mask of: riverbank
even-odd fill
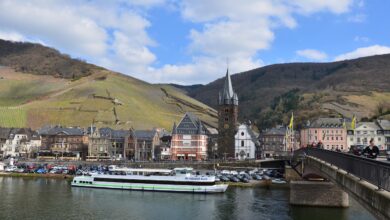
[[[61,179],[67,179],[72,180],[73,178],[73,176],[72,175],[60,174],[47,174],[29,173],[16,173],[0,172],[0,178],[1,176],[8,177],[21,177],[38,178],[44,178]]]

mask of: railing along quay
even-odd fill
[[[304,153],[307,155],[315,157],[340,168],[351,174],[372,184],[383,190],[390,191],[390,163],[373,159],[366,158],[361,156],[352,155],[352,154],[333,151],[315,148],[304,148],[293,153],[300,154]]]

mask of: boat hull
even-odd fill
[[[179,185],[157,184],[141,184],[123,183],[101,182],[97,183],[93,182],[91,184],[77,183],[71,183],[72,187],[100,188],[111,189],[129,190],[146,191],[174,192],[197,193],[222,193],[226,191],[228,186],[227,184],[218,184],[210,186],[183,185]]]
[[[193,177],[188,178],[184,177],[162,177],[130,176],[121,176],[99,175],[94,175],[92,176],[79,176],[75,177],[71,183],[72,188],[73,187],[104,188],[109,189],[132,190],[151,191],[174,192],[203,193],[222,193],[226,191],[228,185],[224,184],[214,184],[216,183],[207,178]]]

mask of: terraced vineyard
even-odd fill
[[[25,109],[22,107],[0,107],[0,125],[3,127],[24,127],[26,124],[26,117],[27,115]]]
[[[91,75],[74,81],[48,76],[42,76],[16,72],[8,68],[0,68],[0,126],[13,127],[28,127],[37,128],[49,124],[59,124],[69,126],[81,126],[86,127],[93,124],[99,127],[107,126],[117,128],[125,128],[150,129],[154,127],[161,127],[170,130],[174,122],[178,122],[186,111],[193,112],[206,122],[212,125],[216,125],[216,112],[211,108],[181,93],[175,88],[164,85],[152,85],[136,79],[106,70],[98,70]]]

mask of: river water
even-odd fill
[[[0,177],[0,219],[40,219],[44,220],[63,219],[108,219],[112,220],[123,219],[145,220],[150,219],[187,219],[200,219],[204,220],[211,219],[269,219],[338,220],[350,219],[357,220],[369,220],[374,218],[355,201],[351,199],[350,208],[314,208],[290,206],[288,202],[289,189],[244,188],[230,187],[226,193],[213,195],[152,192],[127,191],[103,189],[71,188],[69,182],[61,179],[23,178]]]

